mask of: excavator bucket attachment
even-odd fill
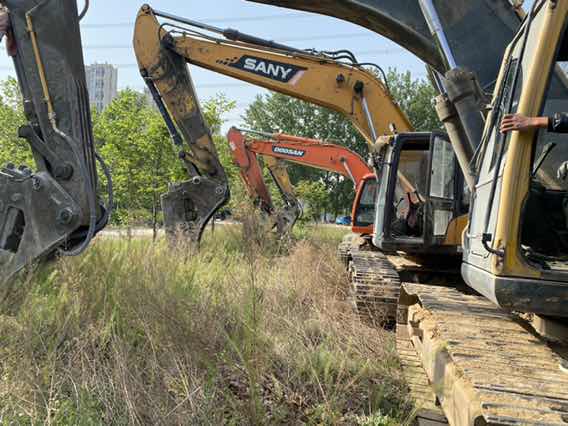
[[[27,123],[19,129],[19,136],[27,140],[31,148],[35,162],[34,170],[24,166],[7,165],[0,169],[0,283],[4,283],[19,270],[39,259],[50,256],[58,249],[61,254],[76,255],[83,251],[96,232],[106,225],[108,215],[100,204],[96,194],[97,183],[95,150],[91,126],[89,99],[87,91],[76,0],[3,0],[1,5],[6,6],[10,24],[7,29],[17,76],[21,91]]]
[[[275,219],[275,226],[279,235],[285,235],[290,234],[294,226],[303,214],[302,206],[294,193],[292,184],[287,169],[287,165],[281,160],[270,157],[265,157],[265,161],[271,176],[279,191],[284,201],[284,207],[277,212]]]
[[[189,180],[179,183],[171,184],[168,193],[162,196],[162,206],[166,231],[171,238],[183,235],[195,244],[199,243],[204,229],[215,212],[228,202],[230,196],[227,176],[218,156],[211,133],[205,121],[185,59],[172,50],[168,44],[169,36],[160,25],[151,7],[146,5],[141,8],[137,18],[134,37],[134,47],[141,73],[162,115],[189,176]]]
[[[422,11],[420,3],[430,3],[436,10],[458,66],[475,72],[483,88],[491,88],[500,67],[502,55],[506,47],[515,34],[520,22],[516,7],[508,0],[247,0],[249,1],[311,12],[331,16],[358,24],[390,39],[411,52],[438,71],[444,74],[447,70],[446,59],[438,47]]]

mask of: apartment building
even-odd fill
[[[97,111],[101,112],[110,104],[117,94],[117,88],[118,72],[117,68],[110,64],[100,64],[97,63],[86,66],[87,87],[89,94],[90,105],[98,110]]]

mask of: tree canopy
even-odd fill
[[[173,146],[165,124],[159,112],[149,104],[146,97],[141,93],[128,89],[120,92],[118,96],[101,114],[94,117],[94,133],[99,151],[110,167],[115,189],[115,222],[126,223],[155,221],[160,210],[160,195],[167,191],[168,183],[188,179],[178,156],[178,152]],[[234,105],[223,96],[219,96],[204,103],[203,108],[205,117],[216,139],[219,139],[222,125],[222,115],[231,110]],[[226,162],[226,157],[222,143],[217,143],[222,161]]]

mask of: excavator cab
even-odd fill
[[[566,66],[568,59],[568,4],[564,2],[541,0],[535,2],[521,29],[510,45],[504,59],[477,164],[477,179],[470,217],[470,224],[465,238],[463,274],[468,284],[498,305],[512,310],[561,317],[568,317],[568,183],[562,174],[557,172],[568,159],[568,135],[551,133],[544,129],[536,131],[500,133],[499,126],[504,115],[518,113],[530,116],[552,116],[555,112],[568,112],[568,74]]]
[[[377,176],[379,181],[375,225],[374,245],[386,252],[404,251],[411,254],[440,253],[458,253],[460,240],[455,237],[461,218],[467,210],[463,203],[464,184],[462,175],[451,145],[446,135],[440,131],[432,133],[405,133],[380,138],[373,155]]]

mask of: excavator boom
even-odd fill
[[[356,189],[365,176],[373,172],[361,156],[345,147],[323,142],[319,140],[283,134],[275,134],[263,139],[251,138],[246,142],[246,150],[264,156],[270,156],[294,163],[340,174],[352,180]],[[232,128],[228,136],[230,144],[242,132]]]
[[[95,144],[92,133],[89,103],[82,52],[77,5],[75,0],[3,0],[1,4],[7,8],[2,13],[8,13],[9,25],[5,30],[10,38],[9,43],[23,100],[27,123],[19,129],[19,137],[26,139],[30,146],[35,162],[35,170],[23,166],[7,165],[0,170],[0,281],[5,281],[22,268],[57,251],[63,255],[75,255],[82,252],[96,233],[106,225],[109,215],[97,197],[97,181]]]
[[[170,28],[166,22],[162,26],[157,18],[161,16],[173,19],[172,15],[152,10],[149,6],[144,6],[139,14],[135,31],[135,49],[140,62],[156,62],[160,49],[189,63],[321,106],[331,109],[348,117],[369,143],[374,144],[378,136],[391,133],[391,126],[402,132],[411,131],[412,127],[407,118],[390,95],[387,87],[373,74],[357,64],[354,57],[347,63],[334,59],[333,55],[316,54],[284,46],[248,36],[240,39],[253,40],[258,43],[235,41],[200,33],[190,28],[184,30],[178,25]],[[177,17],[181,23],[197,25],[204,28],[209,26]],[[230,35],[234,32],[212,28],[217,32]]]
[[[519,1],[499,0],[247,0],[254,2],[317,13],[331,16],[358,24],[390,39],[411,52],[442,74],[457,65],[475,73],[481,85],[489,90],[493,86],[500,67],[500,61],[503,52],[517,30],[520,23],[519,14],[523,14]],[[432,34],[431,24],[439,24],[447,39],[448,46],[453,55],[453,65],[449,63],[444,51],[439,48],[441,40],[438,34]],[[424,8],[435,8],[439,15],[438,23],[429,22],[423,12]]]

